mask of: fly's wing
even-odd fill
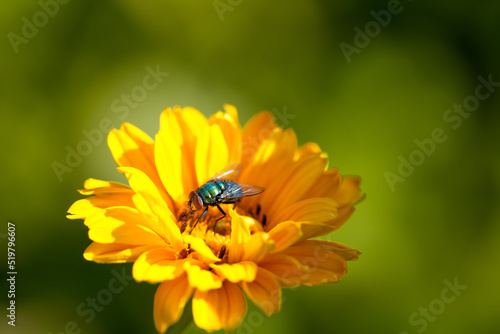
[[[250,185],[246,184],[239,184],[233,181],[226,190],[220,195],[219,200],[223,203],[234,202],[244,197],[256,195],[261,193],[265,190],[263,187]]]
[[[220,171],[210,179],[210,181],[215,180],[234,180],[239,174],[241,170],[242,166],[241,164],[232,164],[234,165],[229,165],[229,166]]]
[[[251,185],[247,184],[238,184],[241,188],[241,197],[244,197],[256,195],[262,193],[265,189],[265,188],[258,186]]]

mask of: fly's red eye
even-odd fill
[[[191,200],[192,199],[194,195],[194,191],[191,191],[189,194],[188,198]]]
[[[203,202],[200,196],[196,195],[195,195],[193,199],[193,204],[196,210],[200,210],[203,206]]]

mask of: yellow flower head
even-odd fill
[[[154,319],[157,330],[162,333],[179,320],[187,302],[192,298],[193,317],[197,326],[209,332],[220,329],[231,330],[238,326],[246,313],[246,301],[243,293],[269,316],[281,308],[281,287],[335,283],[347,272],[346,260],[356,260],[360,252],[342,244],[321,240],[310,240],[339,228],[353,212],[353,205],[361,199],[358,177],[342,177],[336,168],[327,169],[327,156],[315,143],[309,143],[298,147],[295,131],[278,127],[271,112],[260,112],[241,128],[235,107],[226,104],[224,112],[219,111],[208,119],[194,108],[168,108],[162,111],[160,129],[154,141],[137,127],[127,123],[109,133],[108,144],[120,171],[127,178],[129,185],[93,179],[88,179],[80,193],[91,197],[77,201],[70,207],[68,219],[85,219],[92,244],[83,252],[86,260],[102,263],[133,262],[134,280],[160,284],[154,297]],[[233,204],[208,205],[202,195],[201,201],[193,193],[219,172],[229,166],[242,170],[233,182],[265,188],[264,192],[245,197]],[[218,188],[213,198],[217,197],[223,190]]]

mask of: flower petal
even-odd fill
[[[334,200],[326,197],[322,198],[313,197],[315,198],[310,198],[299,201],[287,207],[281,212],[279,212],[273,220],[269,219],[266,228],[270,230],[280,222],[288,220],[299,222],[308,222],[323,223],[332,220],[337,214],[338,203]]]
[[[196,149],[196,154],[195,158],[196,164],[196,174],[198,182],[198,185],[202,185],[215,175],[217,173],[229,165],[230,165],[229,159],[228,147],[221,129],[218,124],[213,124],[203,131],[200,131],[199,138]]]
[[[166,245],[165,241],[151,228],[147,221],[144,220],[144,216],[139,214],[136,210],[131,209],[127,207],[113,207],[86,219],[85,222],[89,228],[89,238],[94,241],[101,243],[118,243],[136,245]]]
[[[232,264],[211,264],[210,266],[214,271],[217,275],[234,283],[242,281],[250,282],[254,280],[256,276],[258,267],[255,262],[247,261],[241,261],[243,262]]]
[[[175,279],[184,273],[185,271],[183,267],[185,260],[183,259],[177,259],[177,254],[171,247],[164,247],[160,248],[152,249],[144,253],[134,262],[132,274],[134,278],[137,282],[146,281],[150,283],[158,283],[163,281]]]
[[[322,244],[312,240],[308,240],[288,248],[282,252],[283,254],[292,256],[297,259],[300,263],[309,267],[310,273],[309,278],[302,284],[313,286],[333,283],[337,283],[340,279],[347,271],[347,265],[345,260],[335,252],[322,245]]]
[[[220,260],[211,250],[203,239],[187,234],[189,235],[184,235],[184,241],[191,246],[191,247],[201,258],[202,262],[209,264],[214,263],[220,261]]]
[[[262,194],[258,196],[247,197],[241,200],[241,207],[255,207],[260,202],[263,211],[266,212],[271,207],[276,204],[276,197],[271,197],[267,195],[269,188],[274,188],[273,193],[275,196],[279,188],[273,186],[276,180],[280,180],[284,170],[286,170],[293,160],[294,153],[297,147],[297,139],[293,130],[289,129],[283,131],[279,128],[275,128],[269,137],[262,142],[254,156],[253,160],[249,162],[242,170],[240,175],[239,182],[254,185],[267,187],[266,191]]]
[[[244,245],[244,253],[242,257],[242,261],[252,261],[258,263],[267,256],[267,254],[275,248],[276,244],[274,240],[269,237],[268,233],[262,232],[259,232],[252,234]]]
[[[310,142],[301,146],[297,149],[295,153],[294,158],[295,161],[300,159],[300,158],[309,154],[320,154],[320,153],[324,154],[318,144],[311,142]]]
[[[187,302],[193,293],[193,288],[188,283],[187,276],[183,275],[173,280],[163,282],[158,288],[155,294],[154,301],[154,319],[156,328],[158,332],[163,333],[173,324],[179,321]]]
[[[288,219],[296,222],[296,225],[300,228],[302,235],[300,238],[295,240],[295,243],[311,238],[327,234],[333,231],[336,227],[334,224],[339,216],[337,207],[338,203],[334,200],[330,198],[309,198],[295,203],[285,210],[276,218],[267,225],[271,227],[283,220]]]
[[[233,263],[240,262],[242,258],[244,250],[244,246],[250,236],[249,226],[246,222],[245,218],[237,214],[234,210],[230,209],[229,214],[231,217],[231,240],[228,249],[228,263]]]
[[[291,256],[286,255],[281,253],[274,253],[268,255],[264,260],[259,263],[259,267],[263,268],[271,272],[278,278],[280,282],[282,287],[292,287],[300,285],[307,278],[309,274],[309,268],[301,264],[298,260]]]
[[[314,244],[315,243],[319,245],[326,250],[335,252],[335,253],[343,258],[348,261],[353,260],[357,260],[361,252],[344,244],[323,240],[314,240]]]
[[[324,223],[332,228],[332,230],[340,228],[348,219],[354,211],[354,207],[353,205],[363,199],[364,197],[359,188],[360,181],[361,181],[359,177],[341,177],[337,169],[333,168],[325,172],[303,197],[303,198],[312,197],[329,197],[335,200],[338,204],[338,210],[336,216],[331,220]],[[314,236],[318,236],[323,234],[316,233]]]
[[[173,108],[167,108],[162,112],[160,120],[160,130],[162,130],[173,134],[173,138],[183,151],[183,156],[188,163],[187,168],[194,173],[194,164],[195,152],[198,140],[199,131],[208,128],[208,123],[207,118],[200,112],[194,108],[190,107],[181,108],[177,106]]]
[[[207,291],[203,291],[197,290],[193,298],[193,317],[197,326],[209,332],[216,330],[223,329],[230,331],[237,327],[243,319],[246,312],[246,301],[240,288],[236,284],[226,281],[220,289]]]
[[[225,112],[218,112],[211,116],[209,120],[209,124],[216,124],[220,128],[225,140],[228,150],[228,165],[239,163],[241,160],[241,141],[242,133],[240,124],[239,124],[237,111],[235,107],[231,105],[224,105]]]
[[[260,112],[248,121],[244,128],[242,136],[242,155],[241,162],[243,166],[247,166],[253,159],[263,141],[270,136],[274,129],[277,127],[274,121],[275,117],[271,112]]]
[[[67,210],[71,214],[66,217],[72,219],[84,219],[97,213],[108,207],[119,206],[125,206],[134,207],[134,203],[132,199],[133,192],[128,191],[126,192],[121,192],[105,194],[100,195],[82,199],[78,200]]]
[[[245,293],[249,299],[265,312],[268,316],[273,313],[279,311],[281,304],[281,288],[278,280],[274,274],[265,269],[259,267],[259,269],[256,278],[253,282],[243,282],[239,283]]]
[[[126,175],[132,188],[146,200],[150,210],[159,218],[159,223],[156,228],[178,252],[184,248],[182,238],[179,227],[174,223],[178,220],[176,218],[169,209],[169,204],[172,208],[172,203],[164,202],[171,199],[162,197],[156,186],[147,175],[138,169],[130,167],[121,167],[117,169]]]
[[[116,182],[105,181],[91,178],[88,178],[84,183],[84,189],[79,191],[80,194],[85,195],[97,195],[115,193],[133,193],[133,190],[129,187],[123,184]]]
[[[338,209],[338,215],[331,221],[324,223],[332,228],[332,230],[336,230],[340,228],[348,219],[353,213],[355,209],[354,206],[350,205],[344,205]]]
[[[298,243],[307,239],[324,235],[330,233],[336,229],[327,223],[302,222],[297,222],[297,225],[301,228],[302,236],[294,243]]]
[[[206,118],[202,113],[192,107],[181,108],[177,106],[173,109],[169,107],[162,112],[160,121],[161,121],[160,131],[157,137],[162,139],[162,148],[155,152],[155,157],[158,167],[161,178],[165,186],[174,199],[178,201],[186,201],[188,193],[199,186],[196,176],[195,159],[197,146],[200,139],[200,134],[205,132],[208,127],[208,122]],[[162,152],[164,149],[168,149],[168,151]]]
[[[107,139],[110,150],[118,166],[133,167],[142,171],[159,186],[161,186],[154,159],[154,148],[155,144],[153,140],[140,129],[129,123],[123,123],[119,130],[114,129],[109,132]]]
[[[360,191],[359,186],[362,180],[358,177],[348,176],[343,178],[340,188],[338,192],[334,197],[341,206],[345,204],[354,204],[362,200],[364,196]]]
[[[186,190],[188,188],[194,189],[194,185],[189,175],[190,171],[182,168],[183,163],[181,147],[174,141],[173,134],[165,131],[166,130],[160,130],[156,136],[155,155],[155,160],[161,180],[165,188],[174,201],[179,202],[187,199]]]
[[[287,221],[279,224],[270,231],[269,230],[269,235],[270,239],[275,241],[276,245],[272,252],[279,252],[289,247],[297,242],[301,238],[302,234],[300,224],[292,221]]]
[[[193,287],[200,291],[206,291],[215,289],[219,289],[222,285],[222,278],[209,271],[209,267],[205,266],[202,262],[195,260],[191,260],[184,262],[184,268],[188,275],[189,284]]]
[[[229,119],[230,119],[233,124],[234,122],[234,124],[241,133],[241,126],[239,122],[238,113],[237,108],[233,105],[225,103],[223,106],[225,113],[224,118]]]
[[[94,242],[88,246],[84,252],[84,258],[88,261],[92,261],[98,263],[119,263],[132,262],[136,260],[136,258],[144,252],[156,246],[152,245],[141,246],[126,244],[121,244],[115,243],[109,244],[105,244]]]
[[[327,224],[335,229],[339,229],[348,219],[354,211],[354,204],[362,200],[364,197],[359,188],[359,185],[361,181],[359,177],[344,177],[340,188],[336,194],[332,197],[339,203],[338,215],[331,221],[327,223]]]
[[[306,193],[310,186],[315,183],[324,171],[327,163],[327,159],[322,159],[318,154],[310,154],[293,163],[290,163],[287,167],[280,171],[280,175],[275,178],[267,187],[261,198],[263,208],[266,209],[266,213],[267,217],[270,221],[274,221],[276,216],[280,214],[283,210],[301,199],[304,193]]]

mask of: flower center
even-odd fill
[[[227,252],[231,239],[231,217],[228,209],[233,208],[233,204],[220,204],[220,206],[226,214],[225,218],[217,207],[209,206],[205,215],[201,217],[205,211],[205,208],[191,212],[187,209],[179,214],[178,225],[182,234],[188,234],[203,239],[207,245],[217,257],[221,258],[224,263],[227,259]],[[261,213],[260,204],[256,207],[247,209],[236,206],[235,210],[241,216],[245,216],[249,219],[245,219],[248,225],[251,234],[256,232],[263,231],[266,223],[266,215]]]

